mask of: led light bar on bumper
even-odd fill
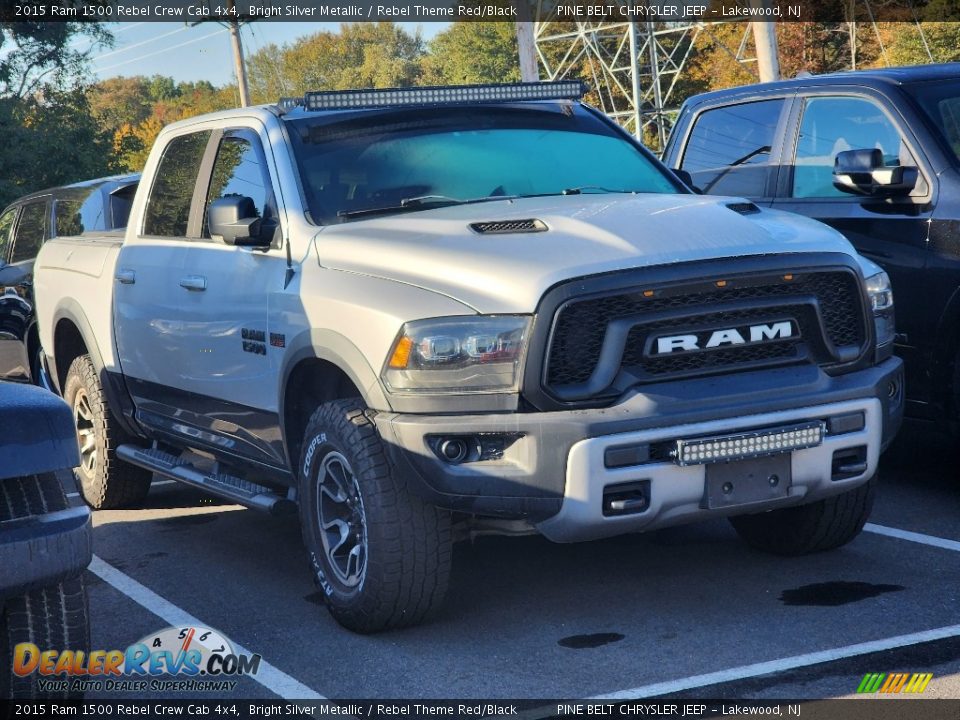
[[[540,100],[577,100],[585,94],[586,87],[581,80],[562,80],[549,82],[531,82],[500,84],[396,88],[361,90],[307,92],[303,99],[303,108],[312,111],[372,108],[467,103],[512,102]],[[281,101],[282,105],[289,106],[292,99],[286,98]]]
[[[531,318],[527,316],[459,316],[409,322],[404,325],[393,345],[382,372],[382,377],[389,391],[404,393],[456,394],[517,392]]]
[[[822,443],[825,432],[824,423],[819,420],[806,423],[760,431],[742,433],[726,436],[677,441],[675,453],[675,462],[682,466],[746,459],[788,452],[818,446]]]

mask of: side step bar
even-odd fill
[[[288,515],[296,513],[296,504],[290,500],[277,494],[274,490],[225,473],[213,473],[201,470],[188,462],[170,453],[157,449],[145,448],[130,444],[118,446],[116,453],[120,459],[168,478],[180,481],[241,505],[277,516]]]

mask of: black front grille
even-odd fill
[[[595,370],[609,322],[621,318],[641,316],[629,333],[620,366],[640,381],[658,380],[675,375],[705,374],[726,370],[812,359],[821,364],[837,360],[828,351],[826,339],[836,348],[864,345],[866,333],[858,279],[853,273],[844,271],[802,273],[787,282],[781,274],[760,278],[730,279],[723,289],[702,281],[675,287],[656,288],[653,297],[645,297],[640,287],[605,295],[569,300],[558,308],[548,350],[545,378],[548,389],[587,382]],[[765,322],[786,317],[795,319],[801,333],[798,339],[658,357],[645,357],[644,348],[650,333],[663,334],[664,329],[682,333],[696,327],[730,327],[747,322]],[[675,312],[678,317],[645,321],[642,316]],[[763,307],[750,308],[749,300],[763,301]],[[738,310],[722,309],[722,305],[739,304]],[[784,304],[769,303],[783,296]]]

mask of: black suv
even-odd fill
[[[33,262],[42,244],[51,237],[103,232],[125,227],[139,178],[139,173],[96,179],[36,192],[18,199],[0,213],[0,380],[30,381],[36,384],[43,384],[42,361],[34,319],[32,286]]]
[[[747,197],[757,204],[802,214],[829,224],[844,234],[859,252],[881,265],[891,277],[897,308],[897,351],[907,363],[907,414],[919,418],[960,420],[960,63],[838,73],[736,88],[691,97],[683,106],[663,156],[666,165],[687,173],[695,188],[704,193]]]

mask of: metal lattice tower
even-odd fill
[[[714,23],[628,21],[614,22],[595,21],[577,22],[547,20],[535,23],[536,53],[545,79],[556,79],[571,75],[587,74],[594,90],[594,99],[602,110],[638,137],[645,139],[657,149],[663,148],[679,103],[675,101],[675,89],[698,39],[712,36],[710,28]],[[745,54],[748,46],[748,30],[737,49],[727,48],[728,52],[740,62],[752,62]]]

